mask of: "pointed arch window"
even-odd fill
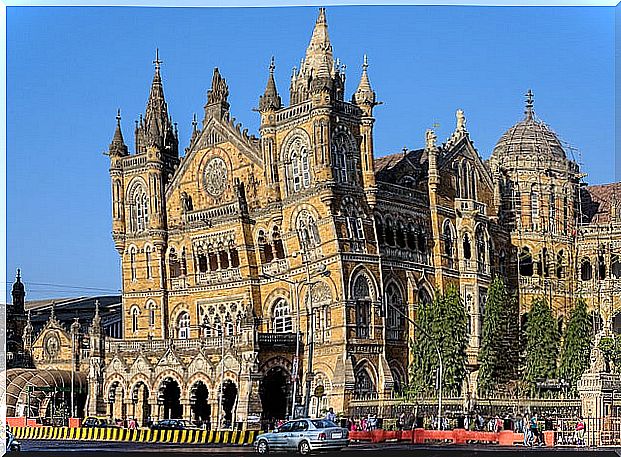
[[[485,272],[487,267],[486,256],[486,236],[484,231],[481,225],[479,225],[476,230],[475,235],[477,256],[478,272]]]
[[[178,339],[190,339],[190,317],[188,312],[184,311],[179,316],[177,320]]]
[[[556,266],[556,277],[561,280],[564,276],[564,254],[563,250],[561,250],[557,253]]]
[[[471,243],[469,235],[465,232],[463,239],[463,249],[464,257],[467,261],[471,259],[472,252]]]
[[[386,221],[386,228],[385,241],[388,246],[390,246],[394,247],[395,245],[395,239],[394,224],[391,218],[387,218]]]
[[[139,313],[138,307],[133,307],[131,312],[132,332],[134,334],[138,331]]]
[[[288,302],[284,298],[279,298],[274,305],[273,312],[273,331],[276,333],[289,333],[293,331],[293,324],[291,314],[291,310]]]
[[[390,283],[386,289],[387,317],[387,339],[399,341],[405,339],[405,319],[406,309],[402,295],[399,289],[394,283]]]
[[[359,338],[370,338],[371,313],[371,302],[372,300],[369,279],[366,275],[362,274],[355,279],[353,286],[353,297],[355,301],[356,337]]]
[[[142,185],[138,185],[134,190],[130,203],[132,210],[132,227],[135,232],[140,232],[144,231],[148,228],[149,214],[149,202],[148,195]]]
[[[230,313],[227,313],[225,317],[225,332],[226,336],[233,336],[235,333],[235,324]]]
[[[529,248],[527,247],[523,247],[521,252],[519,256],[519,271],[521,276],[533,276],[534,272],[533,258]]]
[[[169,262],[170,278],[178,278],[181,274],[181,263],[174,248],[171,247],[169,255]]]
[[[553,185],[550,192],[549,201],[549,231],[555,234],[556,230],[556,200],[555,189]]]
[[[152,271],[151,262],[152,260],[151,249],[150,245],[145,248],[145,252],[146,272],[146,278],[148,279],[152,279]]]
[[[443,234],[444,250],[444,254],[447,258],[449,268],[453,268],[453,262],[455,255],[454,248],[455,250],[455,239],[453,226],[450,220],[446,219],[443,225]]]
[[[221,337],[223,336],[223,332],[222,323],[221,319],[219,315],[216,315],[214,319],[213,326],[213,328],[214,336]]]
[[[537,230],[539,223],[539,194],[535,185],[533,184],[531,188],[530,198],[531,204],[531,224],[533,230]]]
[[[310,186],[310,169],[308,147],[302,139],[301,137],[296,137],[292,142],[289,148],[289,159],[290,163],[292,188],[295,193]]]
[[[590,260],[586,258],[582,260],[581,265],[580,271],[581,275],[581,280],[584,281],[588,281],[592,279],[593,278],[593,274],[592,267]]]
[[[155,313],[156,307],[155,303],[151,302],[148,306],[149,316],[149,327],[152,328],[155,326]]]
[[[258,234],[258,238],[257,240],[259,248],[259,252],[262,263],[270,263],[274,258],[271,244],[268,243],[267,237],[264,230],[260,230]]]
[[[284,247],[279,227],[274,225],[272,232],[273,251],[274,251],[275,258],[280,259],[284,259],[285,257]]]
[[[351,157],[353,150],[352,142],[348,134],[344,132],[340,132],[335,134],[332,140],[332,158],[334,173],[334,178],[337,183],[346,183],[352,181],[353,175],[351,168]]]
[[[377,242],[380,246],[384,244],[385,243],[384,232],[384,225],[381,219],[377,214],[374,218],[375,222],[377,237]]]
[[[133,245],[130,249],[130,272],[132,282],[137,280],[136,261],[136,249]]]
[[[367,397],[375,395],[375,387],[371,378],[369,374],[366,369],[362,369],[358,371],[355,377],[354,394],[358,397]]]

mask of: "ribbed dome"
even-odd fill
[[[560,159],[565,159],[566,155],[560,141],[554,132],[552,132],[546,124],[535,118],[533,110],[532,93],[530,90],[527,95],[527,101],[524,119],[516,124],[504,133],[494,148],[492,155],[501,161],[509,156],[514,156],[517,154],[526,158],[532,158],[544,156]]]

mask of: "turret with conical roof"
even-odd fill
[[[300,68],[293,71],[290,92],[290,104],[294,105],[309,100],[311,95],[326,92],[334,99],[343,100],[345,75],[335,65],[332,46],[329,37],[325,8],[320,8],[318,17],[316,21],[309,45],[306,51],[305,57],[300,64]]]
[[[109,147],[109,154],[112,156],[124,156],[128,155],[128,149],[126,145],[122,134],[121,123],[121,116],[120,109],[118,109],[116,119],[117,121],[115,130],[112,141]]]
[[[269,68],[269,74],[264,94],[260,97],[259,102],[259,112],[274,111],[280,109],[282,105],[281,101],[281,97],[279,96],[274,78],[274,72],[275,68],[274,57],[272,57]]]

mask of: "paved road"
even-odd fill
[[[366,444],[355,444],[342,451],[345,457],[353,452],[365,452],[365,457],[376,455],[384,457],[391,455],[401,455],[411,457],[451,457],[455,456],[472,457],[478,456],[491,457],[498,455],[505,457],[542,457],[546,456],[557,457],[564,455],[575,457],[586,455],[590,457],[603,456],[617,457],[621,456],[621,450],[598,450],[582,448],[558,448],[547,449],[543,448],[527,449],[516,447],[512,448],[495,446],[417,446],[393,443],[380,445]],[[108,442],[90,442],[48,441],[30,440],[22,442],[22,450],[26,453],[38,456],[42,454],[57,455],[63,455],[69,452],[76,456],[83,453],[91,455],[92,452],[105,453],[118,457],[122,451],[123,455],[131,454],[143,454],[147,452],[181,456],[188,453],[208,453],[212,455],[230,455],[253,454],[253,448],[249,446],[187,445]]]

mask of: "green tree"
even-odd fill
[[[584,372],[589,367],[590,352],[592,340],[592,325],[585,301],[579,298],[572,312],[571,310],[569,321],[565,329],[558,372],[558,377],[567,381],[571,384],[571,388],[575,390],[577,381]]]
[[[546,300],[542,297],[533,299],[531,309],[528,315],[528,319],[526,331],[526,348],[524,380],[530,384],[532,391],[538,379],[547,379],[554,378],[556,371],[556,367],[559,349],[559,338],[557,325],[555,320],[552,315],[551,309]]]
[[[478,379],[478,384],[481,395],[493,394],[503,387],[507,388],[507,383],[517,379],[519,362],[519,313],[515,297],[510,296],[502,279],[497,277],[492,282],[488,294],[483,318],[482,339],[479,358],[480,364]]]
[[[459,395],[466,372],[465,368],[466,358],[466,334],[467,318],[463,305],[455,288],[451,287],[443,294],[436,293],[432,303],[421,305],[418,309],[416,319],[418,333],[413,345],[414,362],[411,368],[411,377],[412,393],[416,395],[423,393],[430,394],[435,392],[438,359],[435,345],[437,344],[442,355],[443,365],[443,390],[446,395]]]

